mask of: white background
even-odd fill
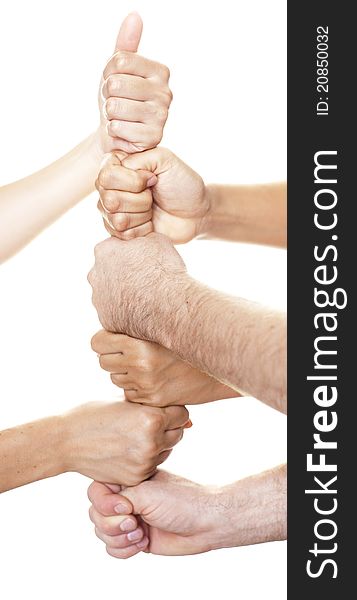
[[[98,121],[96,97],[101,70],[110,55],[121,19],[131,10],[137,9],[145,19],[141,53],[169,65],[174,99],[163,142],[199,172],[207,182],[257,182],[286,178],[286,8],[284,0],[169,1],[59,0],[14,0],[1,4],[0,41],[2,92],[0,118],[1,184],[20,178],[59,157],[94,129]],[[141,555],[123,562],[110,558],[93,533],[87,514],[86,488],[89,480],[73,474],[29,485],[0,496],[0,595],[6,600],[28,597],[42,599],[121,597],[167,599],[189,598],[268,599],[280,600],[286,597],[286,543],[222,550],[199,556],[170,558]],[[89,348],[89,339],[99,326],[90,298],[86,275],[92,263],[93,244],[105,237],[94,194],[44,233],[23,252],[0,268],[0,329],[0,429],[60,411],[89,400],[113,398],[119,396]],[[165,465],[169,470],[203,483],[226,483],[285,461],[285,417],[251,399],[237,399],[192,408],[193,427]],[[210,242],[196,242],[180,249],[191,274],[214,287],[285,309],[286,258],[283,250]]]

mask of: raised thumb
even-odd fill
[[[136,52],[138,48],[142,34],[143,24],[142,20],[139,14],[135,12],[132,12],[125,18],[121,25],[117,38],[115,46],[115,52],[122,50],[132,52]]]

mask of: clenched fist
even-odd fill
[[[91,478],[117,484],[134,485],[149,477],[156,471],[156,467],[168,457],[172,448],[182,439],[183,429],[188,422],[188,411],[183,407],[169,407],[165,409],[147,407],[123,401],[121,402],[92,402],[76,408],[61,416],[61,429],[63,430],[62,455],[65,459],[65,471],[75,471]]]
[[[108,332],[102,329],[92,339],[92,348],[99,356],[99,361],[102,368],[110,373],[112,382],[119,387],[124,389],[126,399],[131,401],[154,406],[162,406],[192,404],[199,404],[225,398],[236,397],[238,393],[208,375],[193,367],[178,357],[171,351],[155,343],[136,339],[129,336]]]
[[[117,39],[115,52],[105,67],[99,89],[99,104],[101,119],[101,128],[102,146],[105,152],[109,152],[114,149],[121,150],[129,153],[142,151],[156,146],[161,140],[168,114],[168,110],[172,99],[172,93],[168,84],[170,73],[168,68],[160,63],[149,60],[136,54],[142,31],[142,20],[136,13],[131,13],[123,22]]]
[[[93,290],[92,298],[102,325],[108,331],[125,333],[133,337],[155,341],[160,324],[156,318],[163,313],[160,309],[164,306],[169,319],[176,308],[178,296],[181,304],[185,310],[185,292],[190,283],[183,261],[167,237],[152,232],[148,236],[124,242],[115,238],[109,238],[95,247],[95,264],[87,277]]]
[[[126,156],[121,153],[113,153],[104,160],[96,184],[101,199],[98,206],[102,213],[107,231],[112,235],[125,240],[145,235],[153,231],[166,235],[175,243],[186,243],[200,234],[203,223],[208,217],[210,206],[209,195],[201,177],[174,154],[165,148],[156,148],[146,152]]]

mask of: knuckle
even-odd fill
[[[156,113],[156,117],[158,121],[162,124],[164,124],[166,121],[168,117],[168,107],[164,105],[161,105],[157,107]]]
[[[128,214],[124,213],[115,213],[112,217],[112,224],[115,229],[119,231],[124,231],[129,228],[130,222],[130,218]]]
[[[155,411],[145,414],[144,420],[143,427],[149,437],[158,433],[163,427],[164,423],[164,418],[160,411]],[[151,439],[148,441],[155,443],[155,439]]]
[[[101,193],[101,197],[102,203],[107,210],[110,211],[117,210],[119,207],[119,203],[116,197],[116,193],[111,190],[105,190]]]
[[[118,51],[115,57],[115,67],[118,72],[123,72],[129,67],[130,63],[130,55],[124,51]]]
[[[107,167],[103,167],[100,171],[98,175],[98,180],[99,184],[102,188],[106,188],[108,185],[110,181],[111,177],[111,173],[109,168]]]
[[[111,97],[106,100],[106,101],[104,105],[104,109],[107,115],[108,119],[110,119],[117,114],[118,110],[118,103],[116,99]]]
[[[120,383],[119,376],[116,374],[112,373],[110,376],[113,383],[119,387],[122,387]]]
[[[104,370],[106,370],[107,362],[106,356],[104,355],[100,355],[99,357],[99,361],[100,367]]]
[[[111,96],[112,95],[117,91],[118,87],[117,83],[117,79],[115,76],[111,75],[110,74],[106,80],[106,85],[107,97]]]
[[[161,65],[161,69],[162,77],[167,81],[169,80],[171,75],[170,70],[166,65]]]

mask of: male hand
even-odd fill
[[[101,121],[100,131],[101,145],[104,152],[109,152],[115,149],[127,152],[138,152],[154,147],[161,141],[164,127],[172,97],[168,84],[170,73],[168,68],[160,63],[149,60],[136,54],[141,37],[143,24],[140,16],[136,13],[131,13],[124,20],[121,26],[116,43],[115,52],[105,67],[100,84],[98,97]]]
[[[61,417],[63,436],[63,456],[65,470],[78,472],[88,477],[107,482],[128,485],[136,485],[153,474],[159,464],[166,460],[172,449],[182,438],[183,428],[189,424],[188,411],[183,407],[168,407],[164,409],[150,407],[124,401],[120,402],[92,402],[73,409]]]
[[[88,491],[89,498],[93,505],[90,509],[90,517],[96,527],[96,534],[106,545],[107,552],[112,556],[118,558],[128,558],[144,549],[154,554],[167,555],[183,555],[201,553],[214,549],[254,544],[286,539],[286,466],[282,465],[275,468],[219,488],[203,486],[163,471],[159,471],[150,479],[134,487],[123,490],[119,493],[110,493],[106,487],[96,482],[92,483]],[[113,520],[118,499],[123,506],[123,515],[133,511],[127,524],[135,533],[133,539],[118,534],[118,526]]]
[[[88,495],[91,502],[90,517],[95,526],[96,535],[105,543],[108,554],[117,558],[129,558],[145,548],[154,554],[167,555],[181,555],[201,553],[213,549],[219,541],[219,528],[222,532],[227,529],[229,515],[218,491],[210,489],[164,471],[160,471],[149,480],[135,487],[129,488],[117,494],[111,494],[106,486],[94,481],[89,488]],[[115,517],[114,506],[118,504],[119,499],[123,505],[129,500],[126,511],[127,515],[131,503],[134,512],[137,516],[131,515],[127,517],[127,527],[131,526],[132,535],[123,535],[120,525],[123,517]]]
[[[115,238],[109,238],[95,247],[95,265],[87,276],[93,290],[92,298],[102,325],[108,331],[125,333],[135,338],[154,340],[161,323],[155,322],[162,306],[171,314],[170,307],[180,296],[184,305],[185,291],[189,281],[184,263],[168,238],[160,234],[152,233],[147,236],[124,242]]]
[[[124,335],[101,330],[92,338],[91,347],[99,356],[100,366],[111,374],[111,379],[114,384],[125,390],[125,396],[127,400],[149,405],[162,407],[172,405],[199,404],[224,398],[237,397],[238,393],[177,357],[173,352],[156,343],[137,339]]]
[[[100,194],[100,202],[98,206],[102,213],[105,225],[110,234],[125,240],[144,235],[153,230],[167,236],[175,243],[185,243],[199,235],[203,219],[207,218],[210,206],[209,198],[202,178],[169,150],[162,148],[156,148],[145,152],[128,156],[118,153],[113,153],[105,159],[97,179],[96,186]]]

